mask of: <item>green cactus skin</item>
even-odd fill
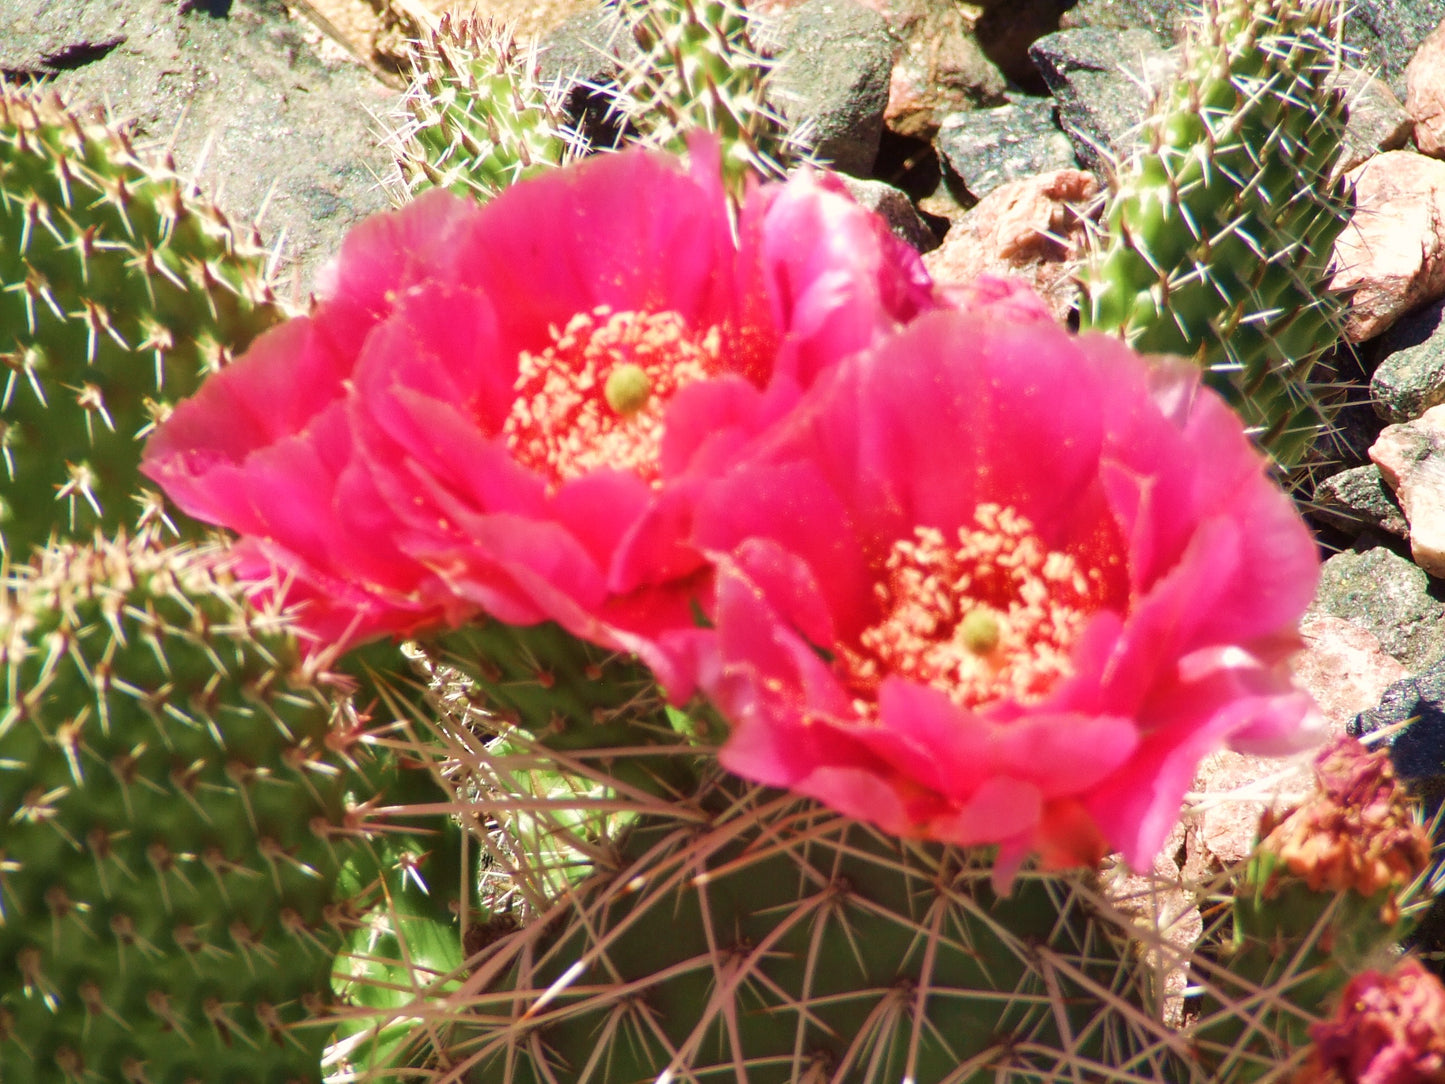
[[[1121,167],[1108,202],[1103,230],[1083,268],[1083,325],[1118,333],[1141,351],[1187,355],[1206,369],[1208,382],[1228,399],[1283,470],[1297,468],[1330,422],[1329,387],[1314,369],[1319,356],[1339,340],[1341,300],[1327,290],[1332,247],[1351,212],[1352,199],[1334,170],[1340,158],[1345,113],[1344,96],[1330,85],[1339,50],[1331,35],[1333,0],[1209,0],[1196,22],[1182,77],[1160,96],[1144,126],[1148,143]]]
[[[346,807],[348,723],[326,681],[300,665],[296,639],[277,618],[253,611],[204,550],[161,548],[151,541],[56,547],[13,576],[0,599],[0,679],[6,702],[0,729],[0,1080],[248,1083],[317,1081],[326,1026],[301,1027],[329,1003],[331,961],[352,918],[335,896],[338,873],[354,845]]]
[[[764,100],[772,62],[754,45],[750,17],[742,6],[729,0],[624,0],[620,9],[632,25],[633,35],[644,56],[639,62],[624,62],[615,108],[645,144],[683,153],[690,135],[698,130],[717,134],[721,145],[724,176],[735,194],[749,175],[782,176],[790,164],[807,159],[806,143]]]
[[[388,1081],[425,1058],[429,1039],[415,1017],[403,1011],[423,988],[436,996],[454,991],[459,983],[465,943],[482,920],[474,914],[476,877],[477,847],[468,847],[464,829],[455,817],[430,815],[408,825],[404,812],[407,807],[430,809],[449,799],[422,765],[388,755],[376,759],[367,773],[369,801],[389,806],[390,831],[374,833],[343,867],[338,885],[338,899],[374,902],[346,938],[332,981],[340,1007],[332,1013],[340,1019],[330,1043],[327,1066],[351,1075],[347,1079]],[[470,896],[463,897],[463,886],[473,886]]]
[[[5,382],[0,394],[0,542],[14,559],[26,560],[33,545],[43,544],[56,528],[87,538],[95,527],[110,531],[137,518],[139,442],[172,402],[192,393],[205,373],[219,368],[283,314],[268,281],[267,256],[254,232],[237,229],[165,163],[144,163],[122,132],[68,110],[55,97],[34,97],[0,87],[0,362]]]
[[[637,820],[620,841],[616,856],[538,919],[484,947],[468,961],[471,975],[449,1034],[449,1080],[626,1084],[659,1080],[745,1080],[752,1084],[790,1084],[795,1081],[946,1082],[1167,1079],[1175,1036],[1153,1025],[1148,1011],[1109,1013],[1116,1001],[1145,1006],[1150,999],[1120,926],[1101,917],[1087,879],[1023,873],[1005,898],[993,893],[983,854],[894,839],[793,796],[719,780],[695,801]]]
[[[453,18],[446,13],[432,35],[412,48],[412,78],[405,96],[403,122],[391,141],[406,199],[435,186],[486,201],[516,181],[579,156],[584,149],[581,137],[564,124],[559,102],[536,80],[534,55],[520,49],[506,30],[486,20]]]

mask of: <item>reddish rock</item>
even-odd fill
[[[1391,684],[1410,676],[1410,672],[1398,660],[1386,653],[1376,635],[1336,616],[1319,611],[1310,611],[1301,622],[1300,631],[1305,647],[1294,659],[1293,670],[1296,683],[1313,697],[1333,732],[1341,732],[1354,716],[1375,706]]]
[[[1369,450],[1370,457],[1377,464],[1386,483],[1393,489],[1408,522],[1412,555],[1417,565],[1431,575],[1445,578],[1445,404],[1429,408],[1419,419],[1386,427]]]
[[[1190,814],[1196,828],[1190,841],[1198,850],[1198,856],[1209,868],[1220,869],[1245,861],[1254,850],[1261,816],[1267,807],[1281,810],[1300,803],[1313,792],[1314,784],[1309,755],[1286,759],[1249,756],[1224,749],[1205,758],[1195,779],[1196,796]]]
[[[1420,151],[1428,155],[1445,158],[1445,23],[1441,23],[1421,44],[1406,69],[1406,94],[1405,107],[1414,122],[1415,139]]]
[[[1002,185],[988,194],[950,229],[941,247],[924,256],[924,262],[935,281],[946,287],[967,284],[983,274],[1025,277],[1047,302],[1053,315],[1062,322],[1076,303],[1077,289],[1072,274],[1084,240],[1084,225],[1090,206],[1099,194],[1099,184],[1092,173],[1067,168]]]
[[[1346,175],[1355,187],[1356,211],[1336,243],[1333,289],[1351,294],[1353,300],[1345,328],[1346,339],[1357,343],[1377,336],[1408,311],[1445,295],[1445,163],[1411,151],[1391,151],[1376,156]]]
[[[1194,782],[1194,798],[1185,819],[1192,829],[1185,843],[1191,867],[1216,870],[1246,860],[1253,851],[1261,815],[1268,806],[1279,810],[1305,800],[1314,790],[1310,753],[1290,758],[1252,757],[1226,750],[1205,757]],[[1305,647],[1293,662],[1296,683],[1315,698],[1325,722],[1319,738],[1341,734],[1353,716],[1376,705],[1390,685],[1409,676],[1407,669],[1384,651],[1376,636],[1332,615],[1312,611],[1301,623],[1300,631]]]

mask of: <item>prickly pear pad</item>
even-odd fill
[[[208,566],[215,555],[125,542],[51,549],[37,567],[16,571],[0,599],[0,685],[6,705],[0,736],[0,1078],[40,1082],[89,1079],[317,1082],[326,1024],[315,1020],[329,1000],[331,962],[347,921],[346,907],[332,903],[339,866],[349,852],[342,793],[348,777],[331,729],[337,701],[301,667],[294,631],[245,605],[238,584]]]

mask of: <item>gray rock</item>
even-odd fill
[[[1413,721],[1388,740],[1396,769],[1404,779],[1432,783],[1438,794],[1445,791],[1445,662],[1431,667],[1414,677],[1394,683],[1388,688],[1377,706],[1356,716],[1347,727],[1348,732],[1361,737],[1382,729]]]
[[[1332,614],[1375,635],[1383,649],[1413,672],[1420,672],[1445,657],[1445,608],[1424,572],[1410,561],[1379,545],[1371,549],[1346,551],[1333,556],[1324,563],[1320,586],[1311,610]]]
[[[1334,85],[1343,91],[1348,105],[1348,119],[1343,141],[1344,145],[1341,161],[1336,168],[1340,174],[1354,168],[1378,152],[1403,148],[1407,145],[1413,131],[1413,120],[1399,99],[1386,83],[1354,68],[1344,68],[1334,81]]]
[[[1381,337],[1381,350],[1385,355],[1370,380],[1370,391],[1376,413],[1387,422],[1400,423],[1416,419],[1430,408],[1445,402],[1445,300],[1430,305],[1402,319]]]
[[[1149,30],[1136,29],[1121,31],[1090,28],[1064,31],[1040,39],[1029,51],[1058,104],[1060,125],[1072,137],[1079,162],[1092,171],[1107,171],[1111,161],[1124,156],[1144,119],[1153,88],[1175,71],[1177,60]]]
[[[1359,67],[1378,70],[1381,77],[1402,101],[1405,94],[1405,70],[1419,45],[1445,18],[1445,0],[1354,0],[1349,6],[1349,18],[1345,20],[1345,39],[1347,44],[1360,51]]]
[[[1372,463],[1340,472],[1322,480],[1316,486],[1310,510],[1315,516],[1351,534],[1359,534],[1364,528],[1376,528],[1403,538],[1408,537],[1409,525],[1393,492],[1385,482],[1378,467]]]
[[[789,12],[778,31],[778,61],[770,87],[770,101],[806,138],[817,157],[842,172],[867,177],[877,156],[888,101],[890,77],[897,44],[883,16],[853,0],[809,0]]]
[[[906,193],[881,181],[860,179],[844,174],[838,174],[841,180],[856,202],[881,216],[887,223],[892,233],[922,253],[932,251],[939,246],[939,238],[920,216]]]
[[[1181,40],[1192,9],[1191,5],[1180,4],[1177,0],[1082,0],[1062,16],[1060,29],[1080,29],[1089,28],[1118,31],[1144,28],[1154,34],[1161,46],[1173,45]]]
[[[43,78],[101,59],[108,52],[126,41],[131,32],[123,5],[104,0],[13,0],[0,4],[0,75],[8,79]]]
[[[1019,96],[1002,106],[953,114],[943,118],[934,146],[974,199],[978,199],[1007,181],[1077,165],[1072,143],[1056,124],[1051,100]]]
[[[112,104],[120,118],[133,120],[138,144],[171,145],[180,171],[189,176],[199,168],[201,182],[233,219],[249,219],[266,207],[263,226],[267,237],[285,236],[285,252],[295,276],[307,286],[316,266],[337,249],[348,228],[362,217],[389,205],[377,179],[390,171],[390,157],[378,147],[376,115],[390,112],[395,94],[355,63],[327,66],[318,59],[279,0],[253,0],[246,4],[178,4],[173,0],[39,0],[0,0],[0,35],[7,67],[33,71],[102,34],[122,39],[87,62],[58,68],[49,83],[73,100]]]
[[[1014,85],[1036,92],[1042,91],[1039,75],[1029,55],[1029,47],[1041,37],[1059,30],[1061,17],[1074,0],[1007,0],[1003,3],[981,5],[984,9],[973,24],[973,34],[982,51]]]
[[[591,84],[599,86],[615,78],[624,61],[640,60],[641,54],[617,8],[605,4],[567,19],[539,41],[537,57],[539,81],[545,84]]]

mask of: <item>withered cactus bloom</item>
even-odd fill
[[[1314,768],[1319,790],[1314,796],[1271,827],[1267,818],[1261,832],[1261,849],[1279,857],[1291,873],[1305,880],[1311,890],[1354,891],[1367,898],[1389,890],[1384,921],[1391,923],[1398,917],[1394,894],[1414,880],[1428,865],[1431,849],[1428,833],[1413,815],[1406,790],[1397,779],[1386,749],[1371,751],[1353,737],[1341,736],[1325,746],[1317,756]]]

